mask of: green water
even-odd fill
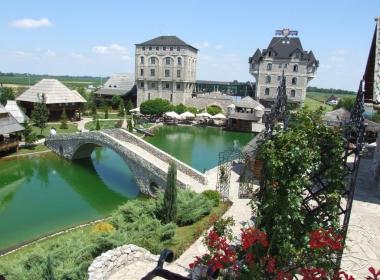
[[[61,158],[52,153],[16,158],[8,160],[0,160],[0,251],[19,244],[65,228],[107,216],[121,204],[137,196],[139,191],[127,166],[121,158],[112,150],[103,148],[97,148],[89,159],[71,162]],[[244,146],[252,138],[253,134],[230,132],[224,132],[219,129],[209,128],[179,127],[162,127],[156,131],[156,136],[146,139],[151,143],[201,171],[209,169],[217,165],[219,152],[232,147],[237,141]]]
[[[240,146],[245,146],[254,136],[254,134],[248,133],[225,131],[218,128],[202,128],[187,126],[164,126],[157,128],[154,132],[155,136],[146,138],[147,141],[198,170],[202,172],[217,166],[219,152],[234,147],[234,143],[239,143]]]
[[[130,198],[134,198],[139,194],[139,190],[134,181],[126,164],[116,153],[108,149],[98,148],[93,153],[91,159],[87,159],[73,162],[62,159],[52,153],[47,154],[0,161],[0,250],[39,237],[48,233],[55,232],[67,227],[103,217],[109,214],[121,204]]]

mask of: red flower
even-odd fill
[[[257,243],[261,244],[264,248],[268,247],[268,242],[266,233],[252,227],[248,227],[250,228],[246,228],[242,229],[241,240],[242,246],[244,250],[246,250],[251,247]]]
[[[252,253],[250,252],[246,254],[245,259],[245,260],[248,265],[252,263],[254,261],[254,257]]]
[[[343,271],[340,271],[338,275],[339,276],[334,276],[333,280],[355,280],[353,276],[351,275],[349,275]]]
[[[321,228],[320,229],[313,231],[309,234],[310,239],[309,244],[311,249],[315,249],[328,248],[332,250],[338,251],[343,249],[343,247],[342,243],[343,237],[340,235],[334,233],[332,228],[325,230]]]
[[[267,266],[267,271],[270,273],[274,273],[276,270],[276,262],[274,258],[273,257],[269,257],[268,263]]]
[[[366,279],[369,280],[380,280],[380,270],[376,271],[374,267],[371,267],[368,269],[369,271],[372,275],[373,276],[367,276]]]
[[[319,268],[302,268],[300,273],[303,277],[303,280],[315,280],[322,279],[326,278],[326,273],[323,269]]]
[[[276,276],[275,279],[276,280],[292,280],[293,278],[290,273],[285,272],[281,271],[278,271]]]

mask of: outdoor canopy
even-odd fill
[[[195,116],[199,117],[203,117],[210,118],[213,116],[208,113],[204,112],[205,113],[200,113]]]
[[[170,118],[181,119],[181,116],[176,113],[177,112],[172,111],[168,112],[167,112],[163,115]]]
[[[180,113],[180,117],[185,118],[193,118],[196,116],[192,113],[187,111],[185,112],[181,114]]]
[[[213,119],[225,119],[226,117],[226,116],[220,113],[217,114],[211,117]]]

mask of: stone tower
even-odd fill
[[[136,45],[135,58],[135,74],[137,90],[137,106],[147,100],[159,98],[165,99],[174,104],[185,103],[191,96],[195,87],[196,79],[196,72],[197,54],[198,50],[175,36],[161,36],[153,39]]]
[[[277,36],[273,37],[267,48],[262,50],[257,49],[253,56],[249,58],[250,72],[255,78],[256,82],[256,97],[265,107],[270,107],[277,95],[277,89],[282,73],[286,75],[288,102],[302,104],[306,96],[306,90],[308,82],[315,77],[316,71],[319,65],[312,51],[304,51],[300,40],[297,36],[299,32],[286,29],[276,31]]]

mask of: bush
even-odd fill
[[[211,115],[215,115],[222,112],[222,110],[219,106],[213,105],[209,106],[207,108],[207,113],[209,113]]]
[[[192,224],[200,219],[210,213],[210,212],[213,207],[213,201],[207,199],[204,195],[192,192],[188,190],[183,190],[178,192],[177,201],[178,206],[177,211],[176,223],[180,226]]]
[[[214,206],[218,206],[221,199],[221,196],[219,192],[214,190],[207,190],[202,192],[202,194],[208,199],[212,201],[213,201]]]
[[[173,110],[173,105],[171,105],[169,101],[163,99],[157,98],[159,99],[148,100],[142,103],[141,102],[140,109],[141,113],[147,115],[157,115],[159,116],[166,112]]]
[[[118,120],[115,125],[115,128],[121,128],[123,123],[123,120]]]

